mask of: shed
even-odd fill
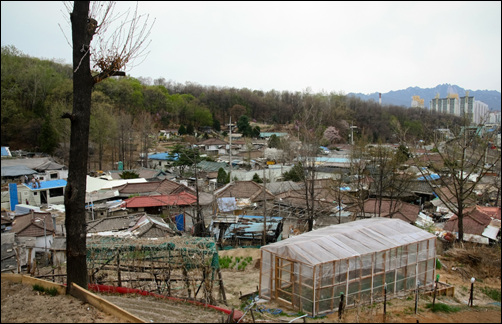
[[[281,304],[314,316],[337,310],[342,292],[345,297],[345,306],[354,306],[357,300],[362,304],[369,303],[383,298],[385,284],[387,288],[387,298],[399,296],[418,287],[432,287],[435,278],[436,236],[398,219],[372,218],[326,227],[312,231],[261,247],[260,297],[269,300],[274,299]]]
[[[265,223],[266,225],[266,242],[273,242],[280,241],[282,238],[283,225],[284,221],[282,217],[246,215],[241,215],[239,216],[220,216],[213,219],[210,226],[210,230],[218,242],[227,241],[227,244],[242,245],[261,245],[263,237]]]

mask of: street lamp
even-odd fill
[[[468,306],[473,306],[473,291],[475,279],[473,276],[470,281],[471,281],[471,284],[470,297],[468,302]]]

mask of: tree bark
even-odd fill
[[[90,122],[91,92],[94,84],[90,68],[90,54],[89,47],[94,31],[88,18],[90,1],[75,1],[73,11],[70,15],[72,27],[73,55],[73,67],[74,71],[73,78],[73,112],[70,119],[71,125],[70,151],[68,180],[65,192],[65,206],[66,216],[65,223],[67,238],[67,293],[72,293],[71,285],[74,283],[87,290],[86,237],[85,202],[88,150],[89,126]]]

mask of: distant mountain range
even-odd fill
[[[409,87],[403,90],[391,91],[386,93],[382,93],[382,105],[387,105],[387,104],[407,107],[411,107],[412,96],[418,95],[422,99],[424,99],[424,104],[425,108],[429,108],[430,100],[435,98],[438,92],[440,98],[445,98],[448,93],[457,94],[461,97],[465,96],[466,90],[456,85],[442,84],[432,88]],[[486,103],[491,111],[501,111],[501,93],[493,90],[469,90],[469,96],[474,96],[474,99]],[[366,100],[373,100],[377,102],[379,101],[379,92],[369,94],[355,93],[349,93],[348,96],[354,96]]]

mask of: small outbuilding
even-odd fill
[[[261,247],[261,264],[259,293],[261,298],[269,300],[273,299],[281,304],[314,316],[338,310],[342,293],[345,306],[353,306],[357,303],[362,304],[383,299],[385,285],[387,289],[387,298],[395,297],[414,289],[432,287],[435,279],[436,236],[399,219],[372,218],[342,224],[334,225],[315,230]]]

